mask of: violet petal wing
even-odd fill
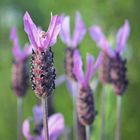
[[[123,52],[124,48],[125,48],[128,37],[130,33],[130,26],[128,21],[126,20],[124,24],[119,30],[117,34],[117,39],[116,37],[117,45],[116,51],[120,53]]]
[[[94,59],[92,55],[88,54],[87,55],[87,64],[86,69],[85,80],[85,84],[89,82],[91,79],[93,75],[94,61]]]
[[[20,59],[21,55],[21,51],[18,38],[17,33],[16,27],[13,27],[11,30],[10,34],[10,38],[13,43],[13,47],[12,51],[13,55],[15,58],[16,59]]]
[[[62,134],[63,131],[65,126],[64,125],[64,118],[62,114],[58,113],[55,114],[49,117],[48,121],[49,135],[50,139],[52,140],[56,140],[60,134]]]
[[[71,42],[70,29],[70,17],[68,16],[64,16],[66,17],[61,16],[62,20],[62,23],[60,33],[60,37],[64,44],[65,43],[67,46],[71,47]]]
[[[46,35],[46,40],[45,38],[43,45],[44,43],[44,47],[47,47],[52,46],[56,43],[58,34],[59,34],[61,27],[61,18],[59,16],[55,15],[56,16],[52,16],[50,24]]]
[[[72,41],[72,45],[73,47],[77,47],[77,45],[81,42],[84,37],[86,33],[86,27],[84,23],[81,18],[81,16],[79,12],[76,13],[75,22],[75,28],[73,37]]]
[[[29,120],[25,120],[23,123],[22,129],[23,135],[26,139],[27,140],[36,140],[31,136],[30,131],[30,127]]]
[[[23,19],[24,21],[24,29],[28,36],[30,43],[34,45],[34,47],[40,47],[39,37],[38,30],[36,26],[33,22],[28,12],[26,12]]]
[[[94,71],[93,69],[95,75],[96,72],[99,68],[102,63],[103,57],[103,52],[99,52],[101,53],[99,54],[96,61],[94,65]]]
[[[35,107],[34,105],[33,111],[34,121],[35,125],[39,125],[41,123],[43,119],[43,115],[42,106],[40,105],[36,105]]]
[[[78,50],[77,49],[74,53],[74,58],[73,56],[74,62],[74,64],[73,71],[77,79],[80,83],[83,82],[84,78],[84,76],[82,68],[83,63],[82,62],[82,58],[81,60],[80,54]]]
[[[110,46],[109,45],[109,44],[104,35],[102,32],[101,28],[98,26],[92,26],[90,29],[90,34],[93,40],[96,42],[97,46],[107,53],[109,54],[107,55],[114,56],[115,55]]]

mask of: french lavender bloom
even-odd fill
[[[34,120],[35,127],[34,131],[34,135],[33,136],[30,132],[30,124],[28,119],[27,119],[23,122],[23,126],[22,128],[23,134],[26,139],[27,140],[45,140],[44,137],[44,131],[42,123],[43,124],[42,120],[43,122],[43,116],[42,107],[38,105],[33,108]],[[55,114],[50,116],[48,120],[49,135],[49,139],[52,140],[57,140],[57,138],[61,135],[63,131],[65,126],[64,125],[64,119],[63,115],[59,113],[55,113]]]
[[[101,28],[98,26],[92,26],[90,29],[90,34],[92,38],[96,43],[98,47],[102,49],[104,53],[104,57],[101,69],[101,79],[103,82],[104,83],[112,83],[113,85],[114,90],[117,95],[122,95],[126,89],[128,84],[128,82],[126,74],[127,70],[126,65],[126,59],[123,60],[121,55],[122,55],[125,49],[126,44],[130,31],[129,21],[128,23],[127,19],[124,24],[119,30],[117,34],[116,41],[116,47],[114,50],[110,47],[109,43],[102,32]]]
[[[73,35],[73,37],[71,37],[70,32],[70,17],[68,16],[62,16],[62,25],[60,33],[60,37],[63,43],[66,44],[67,48],[66,48],[65,65],[65,71],[67,75],[70,80],[74,80],[74,81],[76,80],[72,70],[73,68],[73,59],[74,51],[77,49],[78,45],[83,39],[86,33],[86,28],[84,22],[82,21],[81,16],[79,12],[77,12],[75,18],[75,27]]]
[[[31,79],[32,83],[32,87],[38,97],[46,97],[50,95],[55,87],[55,83],[54,81],[56,76],[55,71],[55,69],[53,65],[53,53],[51,50],[51,46],[52,46],[56,43],[58,34],[60,30],[61,26],[61,21],[60,17],[56,15],[51,17],[51,19],[49,27],[47,32],[42,31],[40,28],[36,27],[36,26],[32,20],[28,12],[26,12],[24,16],[24,29],[27,34],[31,44],[33,45],[32,52],[32,75]]]
[[[97,59],[96,63],[94,63],[94,59],[89,53],[87,56],[87,62],[86,71],[85,75],[84,75],[82,67],[83,67],[82,59],[81,59],[79,51],[76,50],[74,53],[74,66],[73,71],[77,79],[79,86],[79,91],[77,97],[77,111],[79,120],[81,124],[85,126],[85,125],[89,125],[94,121],[96,114],[96,112],[93,97],[92,91],[90,86],[89,83],[92,78],[93,74],[94,76],[101,63],[102,59],[102,55],[101,52]]]
[[[13,63],[12,72],[12,87],[16,95],[16,96],[21,97],[23,97],[26,93],[28,87],[29,81],[29,77],[27,63],[27,59],[30,54],[31,54],[31,50],[32,51],[30,46],[26,44],[25,45],[23,51],[21,49],[21,47],[20,47],[18,38],[17,33],[16,27],[13,27],[11,30],[10,34],[10,38],[13,43],[13,47],[12,51],[14,59]]]

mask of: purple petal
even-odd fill
[[[87,64],[86,69],[85,82],[86,86],[91,79],[93,75],[94,61],[94,59],[92,55],[88,54],[87,55]]]
[[[40,105],[36,105],[33,109],[34,122],[36,126],[37,125],[41,124],[41,123],[43,119],[43,115],[42,106]]]
[[[50,24],[46,35],[46,40],[44,40],[44,47],[45,47],[48,46],[46,47],[52,46],[56,43],[58,34],[59,34],[61,27],[61,18],[59,16],[55,15],[56,16],[52,16]]]
[[[103,52],[100,52],[99,56],[98,57],[94,66],[94,75],[96,72],[99,68],[102,63],[103,57]]]
[[[25,44],[24,49],[22,53],[22,55],[21,59],[24,60],[32,53],[32,50],[33,46],[28,44]]]
[[[104,35],[102,32],[101,28],[98,26],[92,26],[90,29],[90,34],[92,38],[96,43],[98,47],[99,47],[109,55],[113,57],[115,54],[112,50],[110,46],[109,45],[109,44]]]
[[[117,42],[117,46],[116,51],[120,53],[123,52],[126,45],[127,40],[130,33],[130,26],[128,21],[126,20],[124,24],[119,30],[117,34],[117,39],[116,37]]]
[[[49,116],[48,124],[49,132],[49,136],[51,140],[56,140],[60,134],[62,134],[63,131],[65,126],[64,125],[64,118],[62,114],[58,113],[55,114],[50,117]]]
[[[83,82],[84,78],[83,70],[82,69],[82,64],[83,66],[82,60],[80,56],[80,54],[78,50],[77,49],[74,53],[74,58],[73,56],[74,62],[74,66],[73,71],[76,77],[79,82]]]
[[[64,16],[66,17],[61,16],[62,20],[62,23],[60,33],[60,37],[63,42],[64,43],[68,46],[70,47],[71,46],[71,42],[70,31],[70,17],[68,16]]]
[[[18,38],[17,33],[16,27],[13,27],[11,30],[10,35],[10,39],[11,39],[13,43],[13,47],[12,51],[13,55],[15,58],[16,59],[20,59],[21,55],[21,51]]]
[[[24,21],[24,29],[28,36],[30,43],[34,45],[34,47],[40,47],[39,35],[38,34],[38,29],[34,23],[33,22],[28,12],[26,12],[23,19]]]
[[[73,37],[72,42],[72,46],[77,47],[77,45],[81,42],[84,37],[86,33],[86,28],[84,23],[81,18],[81,16],[79,12],[76,13],[75,22],[75,28]]]
[[[35,140],[30,134],[30,127],[29,120],[25,120],[23,123],[22,129],[23,135],[27,140]]]

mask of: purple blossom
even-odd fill
[[[73,71],[79,83],[80,83],[84,86],[82,87],[87,87],[89,84],[89,82],[94,74],[95,74],[101,63],[102,59],[102,54],[101,52],[97,59],[95,63],[94,64],[94,59],[92,55],[88,54],[87,55],[87,63],[85,76],[82,68],[83,66],[82,60],[80,54],[78,50],[76,50],[74,54],[74,66]]]
[[[115,57],[116,52],[117,53],[122,54],[124,51],[124,47],[125,49],[126,44],[130,31],[130,26],[128,21],[126,20],[124,24],[119,30],[117,34],[116,41],[116,46],[115,50],[112,50],[112,49],[109,44],[109,43],[105,37],[100,27],[95,25],[96,26],[92,26],[90,29],[90,34],[93,40],[96,42],[97,46],[107,53],[110,57]]]
[[[50,140],[56,140],[59,136],[60,135],[61,135],[63,131],[65,126],[64,125],[64,118],[62,114],[58,113],[55,114],[49,117],[48,121],[49,135]],[[43,128],[40,135],[31,135],[30,130],[30,124],[28,119],[26,119],[23,124],[23,133],[24,137],[28,140],[44,140],[44,131]],[[43,119],[42,116],[43,118],[42,110],[41,106],[35,106],[33,110],[34,117],[34,121],[36,125],[38,123]],[[37,119],[38,117],[38,121]]]
[[[62,16],[62,25],[60,33],[60,37],[63,42],[69,47],[76,48],[80,42],[81,42],[84,37],[86,33],[86,28],[84,23],[81,18],[81,16],[79,12],[77,12],[75,18],[75,27],[73,35],[73,37],[71,37],[70,32],[70,17],[68,16]]]
[[[23,51],[21,49],[18,38],[17,33],[16,27],[13,27],[11,30],[10,34],[10,38],[13,43],[13,47],[12,52],[14,57],[16,61],[24,61],[31,53],[31,46],[30,46],[27,44],[25,44]]]
[[[24,29],[28,36],[30,42],[33,46],[34,48],[38,48],[45,49],[51,46],[52,46],[56,43],[58,34],[60,30],[61,26],[61,19],[60,17],[56,15],[51,17],[51,19],[49,27],[47,32],[43,31],[38,27],[35,25],[30,16],[28,12],[26,12],[24,16]]]

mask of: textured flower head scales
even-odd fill
[[[11,30],[10,34],[10,38],[13,43],[13,47],[12,52],[14,57],[16,61],[24,61],[31,53],[31,45],[25,44],[23,51],[22,51],[20,46],[18,37],[17,32],[16,26],[15,28],[14,26]]]
[[[82,70],[83,65],[82,60],[80,54],[78,50],[76,50],[74,54],[74,66],[73,71],[79,83],[80,83],[85,87],[87,87],[89,85],[89,81],[91,80],[93,75],[95,74],[101,63],[102,59],[102,54],[101,52],[97,59],[95,63],[94,64],[94,59],[92,55],[88,54],[87,55],[86,60],[87,58],[87,63],[85,75],[84,76],[83,68]]]
[[[73,47],[73,48],[77,47],[80,42],[81,42],[84,37],[86,33],[86,27],[83,21],[79,12],[76,12],[75,21],[75,27],[72,38],[70,32],[70,18],[71,17],[62,15],[62,24],[60,33],[60,37],[63,42],[69,47]]]
[[[103,33],[101,28],[99,26],[95,26],[97,25],[91,27],[90,30],[90,34],[93,40],[96,42],[97,46],[107,53],[110,57],[114,57],[115,56],[115,52],[120,53],[118,54],[122,54],[126,45],[127,40],[130,32],[130,26],[128,21],[126,20],[124,23],[124,24],[119,30],[117,34],[116,41],[116,46],[115,50],[112,50],[112,49],[109,44],[109,43],[105,37]]]
[[[51,16],[51,19],[49,27],[47,32],[43,31],[35,25],[30,16],[28,12],[26,12],[23,19],[24,21],[24,29],[28,36],[31,44],[33,45],[34,49],[38,48],[45,49],[49,47],[54,45],[56,43],[57,37],[61,27],[61,18],[59,16],[55,15],[56,16]]]

